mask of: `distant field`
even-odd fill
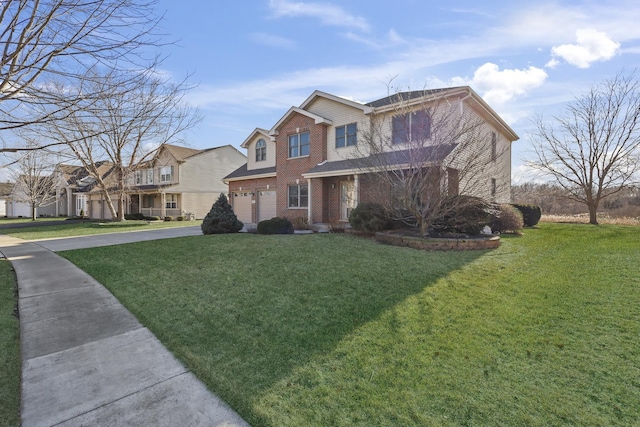
[[[274,236],[240,234],[181,238],[83,250],[61,253],[100,281],[213,391],[219,395],[254,426],[480,426],[521,425],[525,426],[578,425],[583,426],[640,425],[640,323],[637,316],[640,305],[640,227],[540,223],[539,228],[524,230],[523,237],[504,237],[499,250],[472,252],[428,252],[381,245],[372,241],[341,234]]]

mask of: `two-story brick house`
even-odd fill
[[[431,122],[420,134],[427,142],[419,149],[431,153],[432,167],[443,168],[442,179],[452,188],[463,193],[462,188],[474,188],[473,193],[500,202],[508,202],[510,198],[511,143],[519,137],[469,86],[425,91],[406,92],[390,96],[365,104],[345,99],[317,90],[299,106],[290,108],[271,129],[256,128],[241,145],[248,151],[247,163],[225,177],[233,207],[240,220],[246,223],[254,223],[276,216],[292,218],[301,217],[312,223],[324,223],[347,220],[352,209],[361,201],[375,201],[380,195],[378,185],[372,176],[381,171],[372,165],[381,161],[393,167],[407,167],[408,159],[414,154],[419,124],[427,121],[424,110],[431,103],[446,101],[462,117],[477,118],[491,140],[480,149],[487,153],[463,153],[471,145],[455,141],[435,142],[431,140]],[[477,181],[477,185],[470,185],[461,178],[459,184],[456,166],[460,159],[481,155],[487,157],[489,166],[465,179]],[[374,128],[379,134],[379,139],[387,141],[380,152],[373,152],[370,139]]]

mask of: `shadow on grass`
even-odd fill
[[[439,279],[475,260],[488,251],[431,252],[381,245],[365,239],[334,234],[330,235],[281,236],[235,235],[179,238],[166,242],[144,242],[128,245],[67,252],[62,254],[102,283],[175,354],[212,389],[251,423],[266,424],[252,408],[254,401],[276,383],[317,356],[333,351],[339,342],[362,325],[375,319],[409,297],[432,285]]]

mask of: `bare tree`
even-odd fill
[[[626,75],[620,73],[613,78],[593,87],[586,93],[567,105],[565,114],[554,117],[554,123],[547,124],[540,115],[536,120],[537,129],[533,143],[536,159],[528,162],[530,166],[548,174],[565,190],[570,198],[588,207],[590,224],[597,224],[597,214],[601,201],[635,183],[640,166],[640,84],[633,73]]]
[[[55,140],[64,142],[93,178],[103,194],[113,219],[124,220],[126,192],[134,171],[152,155],[147,146],[158,147],[162,144],[178,141],[181,133],[198,123],[201,115],[184,101],[183,97],[190,88],[186,83],[172,84],[162,79],[151,69],[134,75],[115,72],[101,75],[92,74],[84,83],[88,86],[88,93],[99,93],[98,97],[79,104],[70,112],[65,112],[60,119],[40,128],[41,135],[47,135]],[[111,171],[105,176],[99,166],[104,159],[112,164]],[[113,195],[117,201],[114,205]],[[79,91],[85,90],[83,85]]]
[[[11,170],[11,174],[15,182],[13,194],[13,201],[27,204],[30,208],[30,212],[32,220],[36,220],[38,212],[38,208],[56,203],[56,189],[57,183],[53,174],[55,167],[55,154],[49,152],[45,150],[30,150],[18,155]],[[34,146],[36,143],[30,142],[27,147]]]
[[[463,88],[454,97],[451,90],[433,90],[398,92],[381,101],[393,107],[382,114],[377,114],[365,129],[358,144],[364,172],[369,172],[370,187],[379,189],[378,194],[370,198],[382,203],[390,218],[419,228],[422,235],[426,235],[433,223],[462,211],[473,203],[509,201],[509,169],[502,168],[503,162],[510,154],[510,144],[475,111],[468,106],[462,99],[468,92]]]
[[[90,69],[102,66],[139,66],[157,60],[157,53],[150,52],[151,58],[143,58],[143,48],[160,46],[159,37],[154,31],[160,19],[154,12],[155,0],[5,0],[0,2],[0,92],[0,130],[14,129],[37,123],[47,122],[60,117],[61,113],[74,106],[80,99],[69,93],[51,92],[50,81],[55,80],[72,87]],[[41,146],[15,147],[0,148],[0,152],[37,149]],[[33,108],[45,105],[50,108]]]

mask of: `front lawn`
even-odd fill
[[[19,334],[19,322],[15,312],[17,305],[15,277],[9,261],[3,258],[0,262],[0,341],[3,345],[0,345],[0,418],[2,426],[20,426],[20,388],[21,368]]]
[[[78,236],[104,234],[108,233],[150,230],[165,228],[189,226],[199,226],[202,221],[171,221],[153,222],[134,220],[129,220],[121,222],[99,222],[91,221],[67,223],[61,222],[61,224],[36,226],[24,228],[14,228],[0,229],[0,234],[10,235],[14,237],[26,240],[32,240]]]
[[[242,235],[199,236],[61,253],[107,286],[191,370],[254,426],[528,425],[640,425],[640,321],[640,227],[541,224],[540,229],[525,230],[524,237],[504,238],[500,250],[477,252],[426,252],[383,245],[341,234],[278,236]]]

